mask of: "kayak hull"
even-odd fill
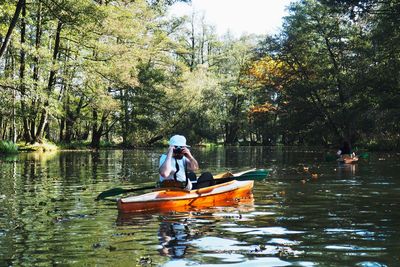
[[[252,189],[255,181],[240,181],[234,180],[229,182],[208,187],[189,191],[180,189],[159,189],[153,192],[138,196],[124,198],[118,199],[118,210],[123,213],[149,211],[158,211],[162,212],[169,211],[180,211],[192,208],[203,208],[217,206],[227,206],[237,204],[252,198]]]

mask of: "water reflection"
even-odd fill
[[[168,256],[172,258],[183,258],[186,252],[187,246],[187,242],[190,236],[190,224],[184,223],[177,221],[176,222],[172,221],[162,221],[158,232],[159,240],[161,248],[160,247],[159,251],[162,256]]]
[[[213,235],[217,226],[214,222],[222,221],[228,219],[234,221],[243,221],[254,220],[255,216],[247,213],[254,210],[254,205],[247,203],[243,204],[227,207],[217,207],[206,209],[181,212],[172,212],[161,214],[152,212],[144,213],[119,213],[116,222],[117,226],[124,228],[128,228],[132,226],[136,227],[145,226],[148,222],[157,218],[159,225],[157,233],[159,244],[157,249],[160,255],[169,257],[172,259],[184,259],[188,251],[191,255],[196,254],[198,249],[205,249],[203,246],[209,243],[213,251],[221,250],[213,237],[206,237],[209,235]],[[220,238],[220,244],[224,244],[226,251],[233,251],[234,248],[227,239]]]
[[[216,173],[228,170],[241,171],[250,167],[269,168],[274,169],[266,180],[254,182],[254,204],[242,206],[223,207],[205,210],[193,210],[164,214],[160,213],[119,216],[114,202],[95,202],[94,198],[102,191],[116,187],[129,188],[156,181],[157,174],[159,150],[65,152],[34,154],[23,153],[12,157],[0,157],[0,266],[81,265],[136,266],[150,263],[155,266],[187,266],[191,265],[212,266],[218,265],[245,266],[397,266],[400,259],[399,250],[400,182],[400,155],[376,154],[371,153],[369,161],[361,160],[355,165],[338,166],[336,162],[323,162],[323,153],[318,149],[255,147],[193,148],[204,170]],[[318,175],[316,179],[312,177],[314,173]]]
[[[352,164],[338,163],[338,175],[346,175],[350,174],[351,175],[355,175],[357,170],[358,164],[359,163]]]

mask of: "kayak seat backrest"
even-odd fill
[[[225,178],[215,179],[216,184],[220,184],[232,181],[235,179],[232,177],[227,177]]]
[[[191,182],[192,180],[192,182],[197,180],[196,174],[193,172],[188,172],[187,171],[186,176]]]
[[[208,172],[204,172],[206,173],[200,174],[202,175],[198,178],[196,186],[196,189],[212,186],[216,184],[212,174]]]

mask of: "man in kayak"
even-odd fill
[[[188,190],[194,189],[192,182],[197,180],[196,189],[208,186],[213,186],[215,182],[212,174],[208,172],[202,173],[198,179],[194,171],[198,170],[199,166],[197,161],[193,156],[188,148],[189,147],[186,143],[186,138],[181,135],[175,135],[170,138],[168,150],[166,154],[161,155],[159,165],[160,183],[161,187],[173,187],[184,188]]]
[[[350,155],[352,152],[350,145],[348,141],[344,141],[343,143],[337,152],[337,155],[340,156],[346,155]]]
[[[199,168],[197,160],[193,156],[188,148],[189,147],[186,143],[186,138],[181,135],[175,135],[170,138],[169,142],[169,146],[168,150],[166,154],[161,155],[160,160],[160,166],[159,170],[161,186],[164,187],[178,187],[185,188],[191,191],[192,187],[192,184],[189,178],[186,174],[189,171],[194,172]]]
[[[344,141],[342,145],[337,152],[337,156],[339,156],[339,159],[352,158],[356,157],[355,156],[355,153],[353,152],[352,151],[350,144],[348,141]]]

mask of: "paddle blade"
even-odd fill
[[[128,189],[118,188],[113,188],[105,191],[101,193],[96,197],[95,201],[106,199],[104,198],[115,196],[126,193],[131,192],[140,191],[150,189],[154,189],[157,187],[153,185],[152,186],[148,186],[139,188],[132,188]]]
[[[96,201],[105,199],[107,197],[115,196],[127,192],[127,190],[122,188],[114,188],[104,191],[101,193],[96,197]]]
[[[233,179],[240,180],[261,180],[265,179],[268,175],[270,171],[271,170],[263,169],[257,169],[259,170],[251,171],[247,172],[241,175],[232,177]]]

